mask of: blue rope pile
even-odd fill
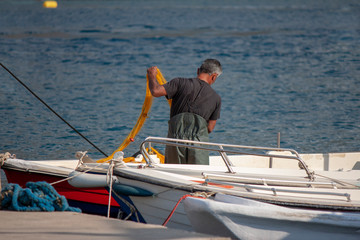
[[[82,212],[79,208],[70,207],[65,197],[58,194],[56,190],[47,182],[28,182],[25,189],[21,188],[18,184],[8,184],[1,192],[0,198],[1,202],[0,208],[4,210],[27,211],[46,211],[50,212],[55,211],[65,211]]]

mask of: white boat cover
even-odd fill
[[[221,194],[216,194],[215,199],[202,199],[189,197],[184,200],[184,205],[186,213],[195,231],[204,233],[230,237],[236,239],[308,239],[360,239],[360,214],[356,213],[351,213],[311,210],[297,209],[288,208],[238,197]]]
[[[58,160],[38,161],[34,161],[18,159],[6,159],[5,163],[3,164],[11,168],[17,169],[21,171],[33,172],[37,172],[48,173],[52,175],[64,176],[68,176],[69,173],[73,171],[77,163],[77,160]]]

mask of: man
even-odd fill
[[[215,59],[206,59],[197,71],[197,78],[176,78],[163,85],[159,84],[156,79],[157,67],[151,67],[147,70],[149,81],[149,86],[151,93],[154,97],[166,96],[168,99],[172,99],[172,104],[170,112],[170,116],[168,134],[168,138],[172,138],[202,141],[209,141],[208,134],[212,132],[220,115],[221,101],[220,96],[210,87],[222,72],[222,68],[220,62]],[[165,152],[165,159],[166,163],[193,164],[209,164],[209,155],[208,151],[196,149],[190,149],[182,147],[167,146]]]

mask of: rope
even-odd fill
[[[108,219],[110,217],[111,201],[112,197],[112,193],[114,193],[121,201],[127,205],[130,210],[130,212],[126,218],[122,220],[126,220],[129,219],[135,212],[135,215],[137,222],[140,222],[137,212],[136,208],[130,203],[116,193],[113,189],[113,172],[115,167],[119,166],[124,164],[123,159],[123,157],[119,158],[121,159],[112,159],[108,168],[107,174],[106,177],[107,184],[109,188],[108,210],[107,215]]]
[[[178,186],[175,186],[167,189],[158,193],[152,195],[154,196],[152,197],[156,197],[161,194],[171,191],[178,189],[180,189],[186,187],[201,185],[203,185],[203,183],[193,183],[189,184],[186,184]]]
[[[12,158],[16,158],[15,154],[12,155],[11,153],[7,152],[5,153],[0,153],[0,168],[3,164],[4,166],[4,162],[6,161],[6,159]]]
[[[167,218],[162,225],[162,226],[166,226],[166,225],[169,221],[174,213],[176,209],[182,200],[188,197],[201,198],[206,198],[210,196],[211,194],[210,195],[205,193],[199,193],[197,194],[187,194],[183,196],[179,199],[177,203]]]
[[[134,213],[137,221],[137,222],[141,222],[140,221],[137,210],[132,204],[119,195],[114,191],[112,192],[123,202],[128,206],[131,212],[130,212],[128,216],[123,219],[124,220],[128,220]]]
[[[115,164],[113,160],[111,160],[110,165],[109,165],[106,177],[107,179],[107,183],[109,187],[109,191],[108,206],[107,218],[111,217],[110,216],[111,202],[112,197],[113,175],[113,171]]]
[[[65,211],[82,212],[79,208],[70,207],[65,197],[58,194],[54,188],[47,182],[28,182],[25,189],[21,188],[18,184],[9,184],[2,190],[0,198],[1,202],[0,207],[2,209],[8,210],[23,211],[45,211],[49,212],[58,211]]]
[[[25,84],[18,78],[7,68],[1,63],[0,64],[10,75],[11,75],[22,85],[34,96],[42,103],[52,112],[65,123],[74,131],[80,136],[84,139],[101,153],[105,156],[107,157],[109,156],[105,153],[88,139],[83,135],[69,123],[64,119],[55,111],[44,101],[39,97]]]

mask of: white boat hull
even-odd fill
[[[356,213],[348,213],[330,212],[288,208],[246,199],[222,194],[217,194],[215,199],[186,198],[184,201],[185,210],[195,231],[210,234],[215,234],[232,238],[245,240],[268,239],[323,239],[360,239],[360,214]]]

